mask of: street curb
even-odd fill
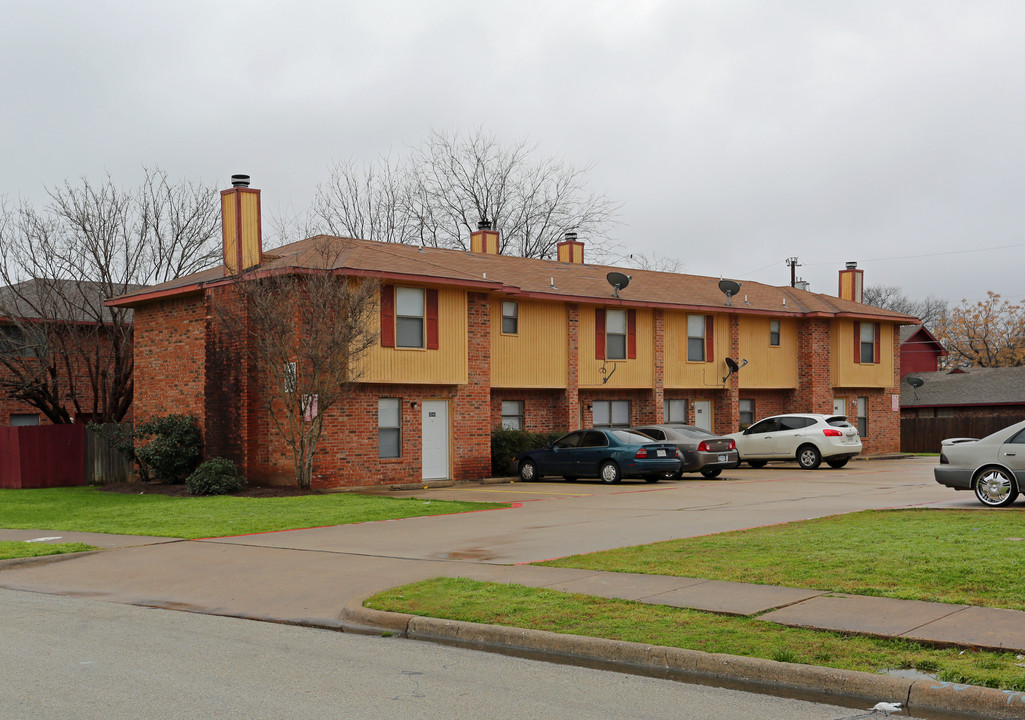
[[[920,680],[745,657],[511,627],[489,625],[388,612],[362,606],[370,595],[349,602],[341,611],[341,621],[364,630],[375,628],[403,637],[504,654],[612,670],[651,677],[725,685],[770,694],[807,694],[821,702],[844,701],[852,707],[866,707],[880,701],[900,702],[910,711],[933,711],[996,720],[1019,720],[1025,712],[1025,693],[929,680]]]

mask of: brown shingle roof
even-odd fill
[[[328,265],[337,271],[372,275],[399,281],[474,286],[484,291],[610,304],[616,302],[606,276],[612,270],[624,271],[633,277],[628,287],[619,292],[622,305],[725,309],[726,297],[718,288],[719,278],[497,255],[325,236],[316,236],[265,252],[261,269],[269,271],[324,267],[322,247],[331,246],[333,259]],[[917,323],[917,318],[787,286],[779,287],[745,281],[731,305],[736,312],[791,314],[843,314],[890,319],[902,323]],[[198,289],[206,284],[224,282],[224,270],[218,267],[115,299],[116,304],[133,305],[152,297]]]
[[[925,383],[916,390],[909,385],[906,377],[901,384],[901,407],[966,406],[1013,404],[1025,405],[1025,367],[1009,367],[1005,368],[969,368],[963,371],[912,372],[909,376],[921,378]]]

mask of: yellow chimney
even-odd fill
[[[259,265],[262,260],[262,238],[260,196],[260,190],[249,188],[250,177],[246,175],[232,175],[232,188],[221,191],[222,223],[222,238],[223,256],[226,275],[233,275]]]
[[[487,254],[500,254],[499,235],[498,230],[491,230],[491,224],[487,219],[482,219],[478,224],[478,230],[471,233],[470,241],[470,248],[471,252]]]
[[[570,231],[565,233],[565,240],[557,245],[557,257],[559,262],[563,262],[580,264],[584,264],[584,243],[577,240],[577,236],[576,232]]]
[[[857,269],[856,262],[847,262],[845,269],[840,271],[839,276],[839,288],[838,297],[842,299],[849,300],[860,303],[863,303],[863,270]]]

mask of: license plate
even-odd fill
[[[661,449],[656,452],[657,457],[665,457],[666,455],[666,451]]]
[[[724,463],[728,461],[728,456],[726,455],[720,455],[719,454],[718,459],[720,463]]]

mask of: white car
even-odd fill
[[[783,414],[760,420],[743,431],[723,436],[734,439],[742,462],[746,462],[753,468],[763,467],[769,460],[797,461],[801,468],[810,470],[818,467],[823,460],[832,468],[841,468],[852,458],[861,452],[862,444],[856,427],[850,424],[844,416],[819,414]]]

